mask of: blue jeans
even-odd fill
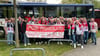
[[[13,33],[9,33],[9,31],[7,35],[8,44],[13,44],[13,41],[12,43],[13,39]]]
[[[92,42],[96,44],[97,39],[96,38],[96,33],[92,32],[91,31]]]
[[[25,33],[24,34],[24,44],[28,44],[29,42],[29,37],[28,39]]]
[[[84,42],[87,43],[88,41],[88,35],[89,35],[88,31],[85,31],[84,34]]]
[[[73,41],[73,43],[77,43],[76,42],[75,34],[70,35],[73,37],[71,37]]]

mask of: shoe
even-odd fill
[[[74,44],[74,48],[76,48],[76,44]]]
[[[82,44],[81,49],[83,49],[84,48]]]
[[[77,44],[77,46],[81,46],[81,44]]]
[[[39,42],[39,45],[43,44],[41,43],[43,42]]]
[[[24,44],[25,47],[28,45]]]
[[[28,45],[31,45],[31,43],[28,43]]]
[[[58,45],[61,43],[57,42]]]
[[[34,43],[37,45],[38,45],[38,42]]]
[[[95,45],[97,45],[96,41],[94,44]]]
[[[47,42],[44,43],[47,44]]]
[[[64,45],[62,44],[64,43],[60,42],[61,45]]]

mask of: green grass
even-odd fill
[[[33,44],[30,46],[24,47],[21,43],[21,46],[19,47],[24,48],[44,48],[46,52],[46,56],[58,56],[64,53],[65,52],[70,50],[74,48],[72,46],[68,46],[70,45],[65,43],[62,45],[57,45],[56,43],[52,43],[49,45],[45,44],[41,45],[37,45]],[[12,54],[15,56],[42,56],[42,52],[40,51],[18,51],[20,52],[16,51]],[[14,46],[10,46],[5,43],[0,43],[0,56],[9,56],[10,52],[11,49],[16,47]]]
[[[100,38],[100,29],[97,34],[97,37]]]
[[[49,45],[44,44],[42,45],[37,45],[33,44],[30,46],[24,47],[22,43],[20,46],[22,48],[44,48],[46,52],[46,56],[59,56],[65,52],[70,50],[74,48],[72,46],[68,46],[70,45],[65,43],[62,45],[58,45],[55,43],[53,43]],[[15,51],[13,55],[14,56],[42,56],[42,52],[40,51],[18,51],[20,52],[16,51]],[[8,43],[0,43],[0,56],[9,56],[10,54],[10,50],[14,48],[16,47],[12,45],[10,46],[6,44]],[[97,37],[100,37],[100,29],[97,34]]]

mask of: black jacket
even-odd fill
[[[25,33],[26,31],[26,24],[28,23],[24,22],[23,21],[22,26],[20,24],[21,28],[21,33]]]

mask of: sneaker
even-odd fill
[[[47,44],[47,42],[44,43]]]
[[[81,46],[81,44],[77,44],[77,46]]]
[[[24,44],[25,47],[28,45]]]
[[[31,45],[31,43],[28,43],[28,45]]]
[[[84,48],[82,44],[81,49],[83,49]]]
[[[38,42],[34,43],[37,45],[38,45]]]
[[[58,42],[62,45],[64,44],[62,42]]]
[[[41,43],[43,42],[39,42],[39,45],[43,44]]]
[[[76,44],[74,44],[74,48],[76,48]]]
[[[61,43],[57,42],[58,45]]]
[[[95,45],[97,45],[96,41],[94,44]]]

